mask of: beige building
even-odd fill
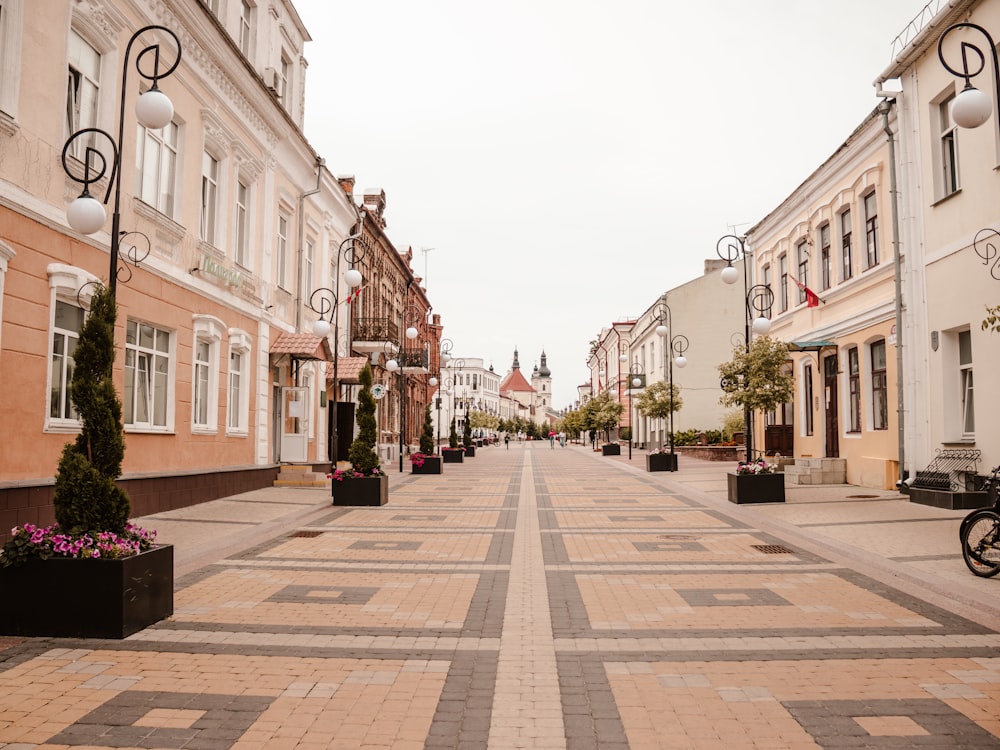
[[[792,402],[766,416],[755,442],[767,450],[802,458],[838,458],[849,483],[890,489],[898,479],[897,358],[889,152],[883,116],[875,111],[851,134],[844,144],[782,203],[746,234],[757,282],[770,286],[774,294],[770,335],[791,345],[795,390]]]
[[[886,95],[899,119],[898,136],[900,209],[900,237],[905,256],[902,291],[905,308],[903,335],[906,468],[912,473],[928,465],[939,450],[981,451],[980,474],[1000,462],[1000,428],[992,418],[1000,409],[1000,393],[992,386],[1000,360],[1000,335],[981,329],[987,306],[1000,303],[1000,270],[997,253],[1000,212],[997,196],[1000,189],[1000,132],[998,128],[996,90],[992,77],[994,50],[983,32],[969,27],[948,33],[941,53],[953,69],[962,70],[962,43],[973,44],[985,55],[986,71],[972,80],[990,103],[990,118],[975,130],[958,127],[949,109],[965,82],[946,70],[938,56],[938,43],[947,28],[957,22],[976,24],[995,39],[1000,35],[1000,1],[957,0],[941,6],[937,15],[921,14],[896,41],[894,61],[876,80],[877,87],[902,93]],[[970,50],[970,65],[976,57]]]
[[[118,272],[115,383],[123,400],[126,449],[123,481],[137,513],[147,513],[271,483],[281,463],[329,464],[334,421],[331,404],[353,400],[360,356],[350,332],[363,304],[347,305],[350,236],[363,236],[363,212],[352,197],[353,181],[334,178],[302,133],[308,33],[289,0],[268,3],[169,0],[0,1],[0,401],[9,439],[0,453],[0,528],[51,520],[51,488],[58,455],[80,426],[68,395],[73,350],[95,281],[108,282],[112,219],[90,235],[69,226],[66,209],[87,181],[120,156],[121,256],[127,270]],[[142,51],[159,44],[161,73],[181,56],[176,70],[157,83],[173,103],[173,118],[157,129],[141,126],[133,108],[152,71],[152,55]],[[392,266],[396,292],[415,282],[407,261],[389,245],[366,260],[373,267]],[[410,295],[394,294],[375,313],[401,322],[405,304],[429,305],[421,292],[410,288]],[[89,190],[113,211],[117,182],[105,173]],[[322,313],[332,332],[318,337],[311,328]],[[363,283],[360,300],[377,292]],[[72,133],[100,128],[68,142]],[[334,356],[342,366],[334,383]],[[354,436],[340,429],[342,443]]]

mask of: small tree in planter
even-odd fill
[[[425,418],[419,442],[419,451],[411,454],[410,459],[413,473],[432,474],[441,473],[441,456],[434,455],[434,435],[430,404],[425,407]]]
[[[388,499],[388,477],[382,472],[378,455],[375,448],[377,438],[376,403],[372,391],[373,376],[370,365],[366,363],[359,376],[360,388],[358,395],[357,418],[358,432],[349,449],[348,457],[353,467],[348,470],[335,470],[333,474],[332,492],[334,505],[384,505]]]
[[[456,421],[454,417],[453,417],[450,424],[449,439],[449,448],[454,449],[458,449],[459,445],[459,441],[457,433],[456,425]]]
[[[449,447],[442,450],[442,457],[444,462],[460,463],[464,461],[464,449],[459,446],[459,438],[457,433],[456,422],[454,416],[450,423],[448,442],[449,442]]]
[[[720,402],[727,406],[742,406],[747,411],[772,411],[789,400],[793,394],[794,378],[787,368],[788,348],[786,344],[767,335],[753,340],[749,349],[735,349],[731,360],[718,366],[723,392]],[[735,489],[741,484],[747,488],[754,481],[773,474],[739,473],[730,475],[730,486],[729,499],[733,502],[747,502],[739,498],[747,493]],[[770,496],[774,501],[784,502],[784,475],[777,475],[776,479],[767,480],[775,484]],[[758,494],[753,502],[763,501]],[[753,462],[754,456],[747,456],[748,462]]]
[[[636,407],[639,412],[650,418],[666,420],[683,405],[678,386],[661,381],[649,383],[636,400]],[[649,452],[646,461],[648,471],[677,471],[677,459],[674,453],[674,436],[671,430],[668,452],[663,448],[662,437],[658,448]]]
[[[70,395],[81,421],[81,434],[65,446],[57,467],[53,501],[56,525],[42,529],[29,524],[13,529],[12,539],[3,547],[1,588],[9,605],[0,610],[0,632],[11,634],[123,638],[173,614],[173,549],[168,544],[153,548],[154,534],[128,523],[130,504],[126,494],[116,483],[125,453],[121,403],[114,388],[113,375],[116,302],[109,288],[100,286],[94,295],[75,350]]]

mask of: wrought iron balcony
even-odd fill
[[[426,348],[413,348],[404,348],[399,354],[397,359],[404,373],[429,373],[430,355]]]
[[[392,319],[383,317],[356,318],[352,323],[353,341],[353,349],[359,352],[370,353],[383,351],[386,344],[392,342],[397,342],[399,338],[398,326]]]

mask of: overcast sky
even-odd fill
[[[553,377],[554,405],[562,409],[577,400],[576,385],[586,381],[588,342],[612,322],[638,316],[663,292],[699,276],[720,235],[745,230],[762,219],[837,149],[877,103],[871,82],[888,66],[892,40],[925,5],[926,0],[621,0],[503,0],[491,4],[475,0],[294,0],[313,41],[307,45],[306,136],[336,175],[354,174],[358,188],[380,187],[387,195],[387,232],[398,249],[414,248],[414,271],[425,278],[428,295],[460,357],[482,357],[504,375],[518,347],[522,372],[527,378],[544,348]]]

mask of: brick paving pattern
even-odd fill
[[[963,573],[955,529],[962,514],[914,508],[883,492],[873,498],[825,497],[825,489],[791,490],[784,506],[732,506],[725,502],[720,469],[682,460],[679,475],[647,474],[626,458],[605,458],[579,447],[515,446],[485,448],[441,475],[392,475],[389,505],[379,508],[333,508],[327,490],[265,490],[142,520],[178,547],[178,574],[173,617],[122,641],[0,638],[0,750],[75,748],[184,748],[196,750],[555,748],[1000,748],[1000,632],[988,615],[1000,598],[1000,584]],[[240,550],[210,559],[211,546]],[[977,612],[977,598],[994,606]]]

